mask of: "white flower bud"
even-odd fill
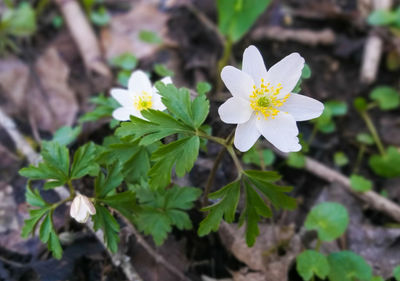
[[[70,214],[70,216],[80,223],[86,223],[86,222],[91,214],[92,215],[96,214],[96,210],[93,204],[90,200],[90,199],[83,195],[79,194],[77,194],[73,201],[71,205]]]

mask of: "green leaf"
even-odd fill
[[[150,192],[149,190],[141,189],[137,190],[141,203],[141,210],[136,212],[137,215],[136,224],[140,231],[143,231],[146,235],[151,234],[156,244],[157,245],[161,245],[167,237],[168,233],[172,230],[172,226],[176,226],[181,230],[193,228],[189,217],[185,211],[193,207],[193,202],[201,195],[201,189],[190,187],[181,187],[175,186],[167,190],[161,190],[154,192]]]
[[[254,179],[262,182],[271,183],[277,181],[281,179],[281,175],[278,173],[274,171],[269,171],[249,170],[245,170],[244,173],[247,176],[252,179]]]
[[[354,107],[355,107],[357,111],[362,112],[366,110],[367,110],[368,104],[366,100],[364,99],[366,98],[361,97],[357,97],[354,101]]]
[[[50,238],[47,243],[48,243],[48,247],[49,249],[52,253],[53,257],[57,259],[61,259],[63,251],[61,246],[60,241],[57,235],[54,230],[50,233]]]
[[[111,252],[116,253],[118,249],[119,235],[118,235],[120,228],[118,223],[115,219],[110,213],[107,208],[104,207],[99,204],[95,205],[96,210],[96,214],[91,217],[94,223],[94,227],[95,231],[102,229],[104,234],[104,240],[107,246]]]
[[[152,31],[142,30],[139,33],[139,39],[144,42],[152,44],[161,44],[162,42],[162,40],[158,34]]]
[[[111,117],[113,112],[116,108],[120,107],[119,103],[114,99],[111,97],[105,97],[104,95],[100,94],[100,95],[91,99],[91,103],[95,104],[96,108],[91,112],[86,113],[86,114],[79,118],[79,122],[97,121],[98,120],[105,117]],[[130,73],[127,74],[130,75]]]
[[[25,195],[26,201],[29,205],[42,208],[49,206],[49,205],[41,196],[38,190],[37,189],[33,189],[30,187],[30,183],[28,183]]]
[[[97,9],[90,12],[90,18],[93,23],[98,26],[104,26],[110,23],[111,17],[110,15],[104,6],[102,6]]]
[[[153,153],[151,159],[156,162],[149,171],[150,185],[153,189],[156,189],[164,187],[170,183],[172,167],[175,163],[175,168],[176,174],[180,177],[191,170],[197,158],[199,151],[200,142],[198,136],[193,136],[191,137],[187,137],[162,146]]]
[[[378,276],[373,276],[371,280],[372,281],[385,281],[382,277]]]
[[[196,129],[200,128],[207,117],[209,112],[209,102],[205,95],[198,95],[193,101],[191,107],[192,108],[192,112],[193,124]]]
[[[345,232],[349,222],[349,218],[348,213],[345,207],[340,204],[332,202],[325,202],[319,204],[311,209],[311,210],[307,216],[305,223],[306,230],[317,230],[319,239],[323,241],[330,241],[334,240],[338,238]]]
[[[291,167],[298,168],[300,169],[305,167],[306,162],[306,158],[303,153],[299,152],[290,152],[288,157],[287,160],[287,164]]]
[[[131,137],[136,140],[142,137],[139,144],[142,145],[147,145],[152,144],[157,141],[167,136],[178,133],[189,134],[193,134],[193,129],[172,117],[171,115],[161,111],[148,109],[150,110],[140,112],[147,120],[131,116],[131,122],[122,122],[120,127],[116,131],[116,135],[120,137]]]
[[[105,175],[102,171],[98,171],[100,172],[95,180],[95,190],[96,198],[103,198],[109,193],[118,187],[122,182],[124,178],[122,174],[122,168],[119,162],[115,162],[114,164],[110,165],[107,166],[107,175]]]
[[[198,84],[197,82],[196,90],[199,95],[203,95],[206,94],[211,91],[212,87],[208,82],[199,82]]]
[[[322,254],[316,251],[312,250],[306,250],[297,256],[296,260],[297,264],[296,265],[297,271],[304,281],[308,281],[311,280],[312,276],[315,275],[321,279],[325,279],[329,273],[330,269],[328,261],[326,257]]]
[[[240,191],[240,182],[241,181],[237,180],[225,186],[219,190],[213,193],[209,194],[209,199],[219,199],[218,202],[210,206],[203,208],[202,211],[209,211],[209,212],[205,219],[202,220],[199,226],[198,233],[199,236],[204,236],[208,234],[212,231],[217,231],[221,222],[222,218],[229,223],[233,222],[235,215],[236,208],[239,201]]]
[[[363,192],[368,191],[372,189],[373,185],[371,181],[359,175],[353,174],[350,177],[350,182],[351,188],[357,191]]]
[[[359,143],[368,145],[372,145],[374,144],[374,140],[370,134],[366,133],[359,133],[356,138]]]
[[[6,22],[7,30],[8,33],[14,36],[21,37],[31,36],[36,32],[37,28],[37,23],[36,14],[30,3],[26,2],[22,2],[16,9],[10,10],[5,13],[2,18],[2,22]]]
[[[113,195],[98,199],[97,197],[96,200],[100,201],[108,205],[130,220],[131,221],[133,221],[133,217],[134,215],[137,211],[136,200],[136,196],[134,192],[130,191],[127,191],[119,193]]]
[[[301,79],[309,79],[311,76],[311,70],[308,64],[306,63],[305,63],[303,68],[302,70]]]
[[[313,119],[311,122],[315,123],[317,129],[323,133],[327,133],[326,134],[334,132],[336,127],[334,121],[332,120],[333,116],[332,110],[331,107],[326,106],[325,105],[324,110],[320,117],[316,119]]]
[[[117,80],[120,85],[124,87],[128,87],[128,82],[131,75],[131,71],[127,70],[122,70],[117,73]]]
[[[245,181],[246,203],[245,207],[241,214],[239,221],[239,225],[242,225],[246,220],[246,230],[245,234],[246,238],[246,242],[249,247],[253,246],[255,242],[256,238],[259,234],[258,222],[260,221],[261,217],[272,217],[272,212],[260,196],[250,185],[247,181]]]
[[[339,152],[335,152],[334,157],[334,162],[336,166],[341,167],[346,166],[349,162],[349,160],[347,156],[344,152],[340,151]]]
[[[47,243],[50,237],[50,234],[52,230],[51,212],[48,212],[44,218],[41,225],[39,233],[39,237],[40,239],[43,243]]]
[[[275,160],[275,156],[274,152],[270,149],[265,149],[260,152],[253,146],[252,148],[243,154],[242,159],[244,163],[249,164],[254,164],[260,167],[261,167],[261,160],[260,158],[261,156],[265,166],[266,165],[269,166],[273,164]]]
[[[172,77],[174,76],[174,72],[166,67],[164,64],[155,64],[154,66],[154,70],[156,74],[162,77]]]
[[[128,71],[128,74],[130,74],[129,70],[130,71],[132,71],[137,65],[138,61],[136,57],[133,54],[129,53],[124,53],[122,54],[112,58],[109,63],[113,66],[121,69],[124,70]]]
[[[396,266],[393,270],[393,277],[394,277],[396,281],[400,281],[400,265]]]
[[[48,212],[50,207],[45,207],[45,208],[30,210],[29,215],[30,213],[30,218],[24,221],[24,225],[21,232],[21,236],[24,238],[28,238],[29,234],[32,233],[32,235],[35,231],[37,225],[41,218]]]
[[[400,96],[398,92],[394,88],[386,86],[380,86],[375,88],[374,88],[372,92],[370,94],[370,98],[378,103],[380,109],[386,111],[395,109],[399,107],[400,103]]]
[[[74,158],[71,169],[71,179],[77,179],[89,174],[93,176],[97,173],[99,168],[97,163],[94,161],[96,156],[96,147],[94,143],[90,142],[78,148],[74,155]]]
[[[350,251],[343,251],[339,252],[333,253],[328,256],[328,261],[331,269],[328,276],[330,281],[352,281],[356,280],[361,281],[369,281],[372,277],[372,269],[365,261],[362,257]]]
[[[218,26],[220,31],[234,42],[238,41],[252,26],[257,19],[264,11],[267,7],[271,0],[217,0],[218,18]]]
[[[54,133],[52,141],[57,142],[61,145],[68,145],[74,142],[77,138],[81,132],[81,126],[76,126],[78,127],[73,128],[69,126],[64,126],[60,128]]]
[[[325,107],[327,107],[330,109],[332,116],[342,116],[347,114],[348,108],[347,103],[342,101],[329,101],[325,103]]]
[[[370,168],[374,171],[374,173],[380,176],[387,178],[392,178],[400,176],[400,153],[396,147],[391,146],[387,148],[385,155],[372,155],[369,159],[369,164]]]
[[[367,22],[371,25],[375,25],[380,26],[385,25],[389,25],[395,22],[396,18],[395,12],[394,14],[393,12],[386,10],[374,10],[368,17]]]

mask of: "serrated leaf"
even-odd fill
[[[155,209],[150,208],[146,210],[143,210],[138,216],[137,221],[137,225],[140,231],[144,232],[145,235],[152,235],[154,241],[157,246],[161,245],[167,237],[169,232],[172,230],[171,223],[170,219],[164,213],[159,211]]]
[[[124,191],[126,192],[119,193],[105,197],[100,199],[95,199],[106,204],[116,210],[124,216],[130,220],[133,221],[133,217],[137,208],[136,203],[136,197],[134,192],[130,191]]]
[[[256,238],[259,234],[258,222],[260,221],[261,217],[272,217],[272,212],[271,210],[260,196],[250,185],[246,180],[244,183],[245,187],[246,197],[246,204],[244,209],[241,214],[239,221],[239,225],[242,225],[246,220],[246,230],[245,234],[246,238],[246,242],[249,247],[253,246],[255,242]]]
[[[277,181],[281,179],[281,175],[275,171],[268,171],[250,170],[245,170],[244,173],[250,178],[261,181],[262,182],[266,182],[271,183]]]
[[[109,193],[118,187],[122,182],[124,178],[122,174],[122,168],[120,162],[116,162],[111,165],[107,165],[107,172],[106,176],[101,170],[95,180],[95,190],[96,198],[103,198]]]
[[[100,94],[100,95],[91,99],[91,103],[95,104],[96,108],[92,111],[85,114],[81,117],[79,118],[79,122],[97,121],[99,119],[112,116],[112,112],[117,108],[121,106],[119,104],[116,100],[111,97],[105,97],[104,95]]]
[[[193,120],[193,124],[195,128],[200,128],[207,117],[209,112],[209,102],[205,95],[198,95],[193,101],[191,106],[192,110]]]
[[[118,249],[119,235],[118,235],[120,228],[118,223],[115,219],[110,213],[107,208],[104,207],[99,204],[95,205],[96,210],[96,214],[91,217],[94,223],[94,230],[102,229],[104,234],[104,240],[107,246],[111,252],[116,253]]]
[[[26,201],[29,205],[42,208],[48,206],[50,205],[41,197],[41,196],[38,190],[37,189],[33,189],[30,187],[30,183],[28,182],[26,191],[25,195]]]
[[[370,168],[374,171],[374,173],[380,176],[387,178],[391,178],[395,177],[400,176],[400,153],[396,147],[391,146],[387,148],[385,155],[372,155],[369,159],[369,164]]]
[[[380,109],[386,111],[395,109],[399,107],[400,103],[400,96],[398,92],[394,88],[386,86],[381,86],[374,88],[370,94],[370,98],[378,103]]]
[[[97,173],[98,169],[98,164],[94,161],[96,156],[96,147],[94,143],[90,142],[78,148],[74,155],[74,159],[71,168],[71,179],[77,179],[82,177],[88,174],[93,175]]]
[[[61,246],[60,241],[57,235],[54,230],[50,233],[50,238],[48,241],[48,248],[52,253],[53,257],[57,259],[61,259],[63,251]]]
[[[328,261],[326,257],[322,254],[316,251],[312,250],[306,250],[296,257],[296,265],[297,271],[304,281],[308,281],[311,280],[312,276],[315,275],[321,279],[325,279],[329,273],[330,269]]]
[[[227,36],[234,42],[238,41],[252,26],[258,17],[262,14],[269,4],[271,0],[217,0],[218,18],[218,26],[221,33]]]
[[[77,127],[73,128],[69,126],[64,126],[60,128],[54,133],[52,141],[58,142],[61,145],[68,145],[74,142],[77,138],[81,132],[81,127],[79,126],[75,126]]]
[[[351,188],[355,190],[360,192],[364,192],[368,191],[372,189],[373,185],[371,181],[359,175],[353,174],[350,177],[350,184]]]
[[[28,237],[30,233],[34,233],[37,225],[40,219],[49,211],[49,207],[44,208],[31,210],[30,209],[29,215],[30,213],[30,218],[24,221],[24,225],[21,232],[21,236],[24,238],[26,238]]]
[[[212,231],[217,231],[219,227],[221,220],[224,218],[225,221],[229,223],[233,222],[240,194],[240,182],[241,181],[237,180],[225,186],[219,190],[213,193],[209,194],[209,199],[220,199],[217,203],[206,207],[201,210],[204,211],[209,211],[209,212],[205,219],[202,220],[199,226],[198,233],[199,236],[204,236],[208,234]]]
[[[42,222],[40,227],[39,236],[40,240],[44,243],[47,243],[50,237],[50,234],[52,230],[51,212],[48,212],[44,218]]]
[[[199,84],[198,82],[196,86],[196,90],[198,94],[199,95],[204,95],[208,93],[210,90],[211,92],[212,86],[207,82],[199,82]]]
[[[328,261],[331,269],[328,276],[330,281],[351,281],[355,280],[364,281],[369,281],[372,277],[372,269],[365,261],[362,257],[350,251],[340,251],[342,252],[333,253],[328,256]]]
[[[319,239],[323,241],[331,241],[336,239],[340,237],[345,232],[349,222],[349,216],[347,211],[345,207],[338,203],[330,202],[325,202],[319,204],[311,209],[311,210],[307,216],[305,223],[306,230],[316,230],[318,234]]]
[[[191,170],[197,158],[200,144],[199,137],[195,136],[191,137],[187,137],[162,146],[153,153],[151,159],[156,162],[149,172],[150,182],[150,186],[155,189],[164,187],[169,184],[171,177],[171,173],[174,163],[176,174],[180,177]]]

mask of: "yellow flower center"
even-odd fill
[[[148,109],[152,107],[152,96],[148,93],[145,90],[144,92],[143,90],[142,95],[138,96],[135,97],[134,101],[134,105],[136,109],[140,111]]]
[[[251,108],[255,111],[256,115],[258,115],[259,120],[261,115],[267,120],[270,116],[273,120],[280,111],[278,108],[282,106],[286,101],[289,98],[290,94],[288,94],[284,97],[278,99],[278,96],[282,87],[280,83],[275,87],[270,85],[270,83],[264,83],[264,79],[261,79],[261,84],[258,89],[254,84],[252,93],[250,96],[250,104]]]

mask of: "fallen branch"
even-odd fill
[[[360,78],[361,82],[368,84],[370,84],[376,80],[378,70],[383,48],[383,39],[376,34],[376,29],[373,29],[369,34],[368,38],[365,44],[361,67]],[[373,0],[373,10],[389,9],[392,5],[392,0]]]
[[[14,142],[16,147],[19,152],[25,156],[30,164],[36,165],[41,158],[39,154],[33,150],[29,143],[25,139],[16,126],[15,122],[0,108],[0,126],[4,128]],[[113,265],[122,269],[126,277],[130,281],[142,281],[130,261],[130,258],[121,252],[115,254],[110,252],[106,246],[104,239],[102,231],[95,231],[93,227],[93,223],[89,220],[86,225],[90,230],[93,234],[95,234],[99,241],[104,247],[107,251],[112,261]],[[66,198],[70,195],[65,188],[57,188],[53,190],[55,190],[61,199]]]
[[[350,179],[344,175],[321,163],[309,157],[306,157],[305,170],[329,182],[336,182],[340,184],[344,189],[354,195],[354,196],[368,204],[372,208],[384,213],[394,219],[395,221],[400,222],[400,205],[397,204],[373,191],[361,192],[356,191],[352,189],[350,183]],[[275,152],[285,158],[288,158],[288,154],[280,152],[275,149]]]
[[[252,40],[257,40],[270,39],[283,42],[288,41],[295,41],[303,44],[312,46],[321,45],[331,45],[335,43],[336,37],[334,33],[331,29],[326,29],[319,31],[315,31],[303,29],[288,29],[277,26],[271,27],[262,27],[258,28],[252,32],[251,36]]]
[[[107,65],[104,63],[98,42],[94,32],[78,2],[74,0],[55,0],[55,1],[64,17],[73,39],[77,46],[87,68],[91,71],[105,77],[111,77],[111,72]]]

